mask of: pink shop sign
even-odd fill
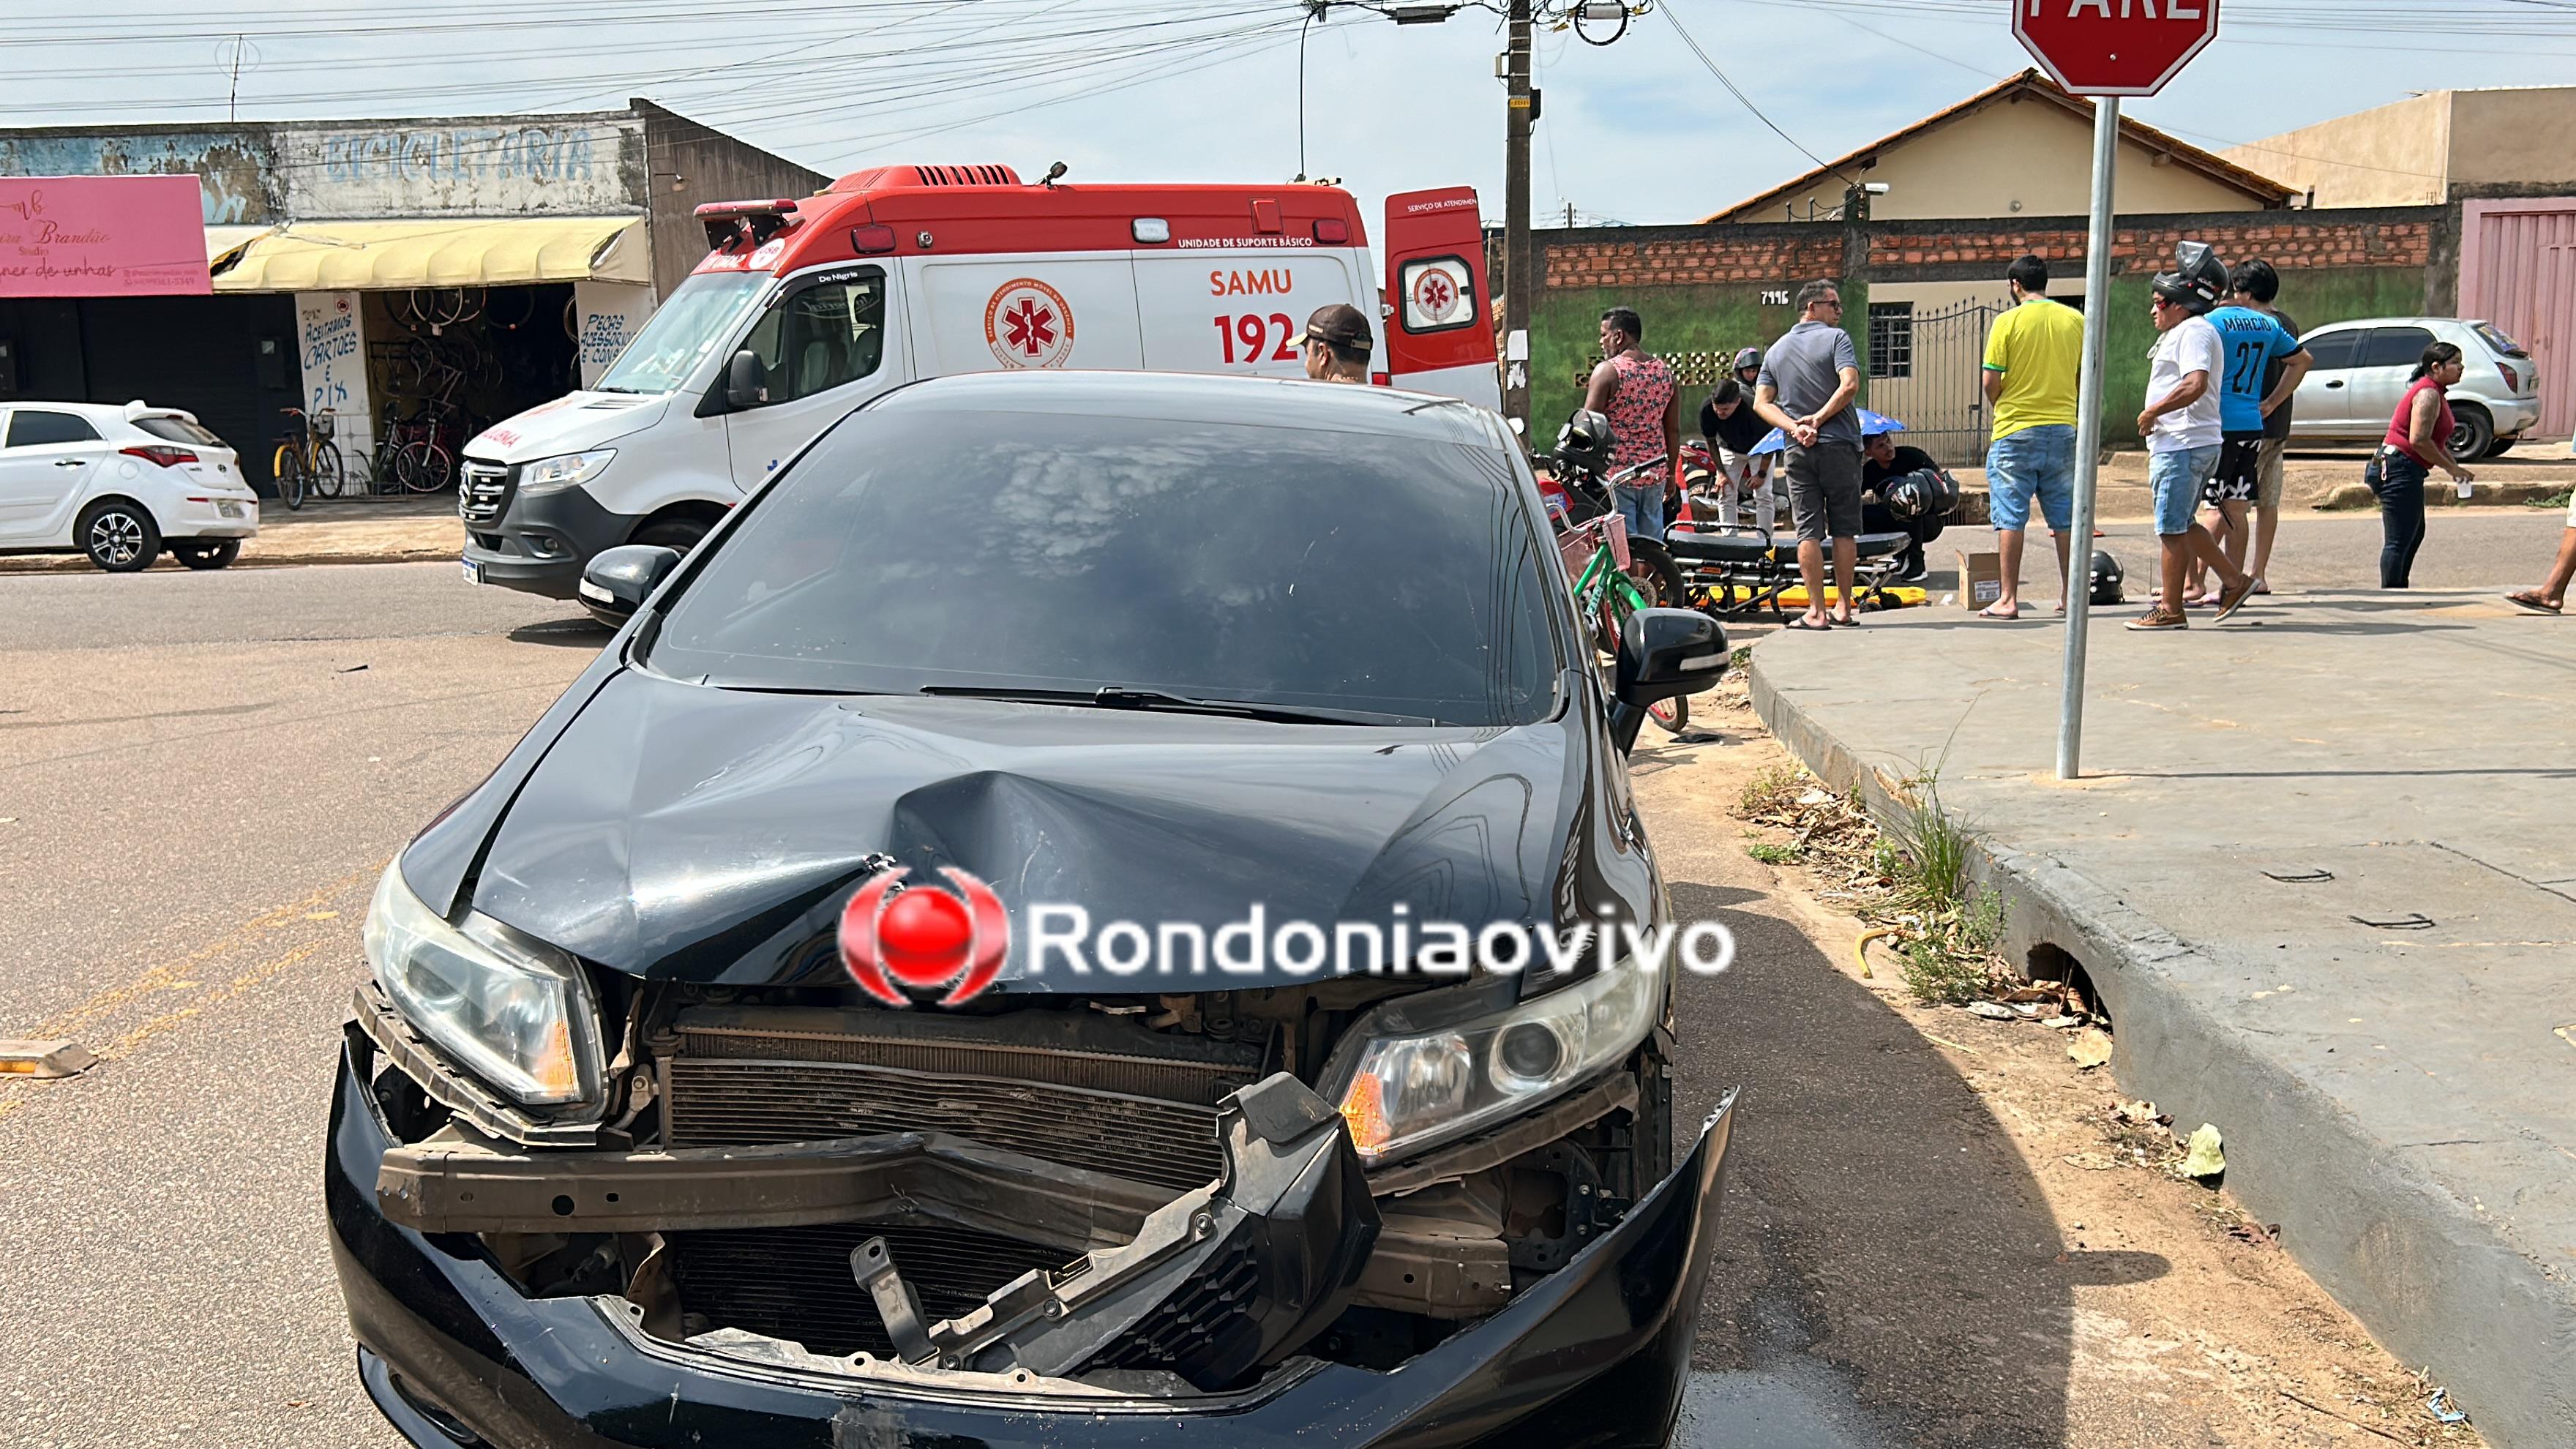
[[[211,290],[199,182],[193,175],[0,177],[0,297],[53,297],[210,294]]]

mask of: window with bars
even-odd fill
[[[1872,379],[1911,379],[1913,372],[1913,302],[1871,303],[1868,310],[1869,340],[1869,374]]]

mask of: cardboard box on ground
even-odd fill
[[[1957,552],[1961,585],[1958,597],[1962,606],[1971,611],[1981,610],[1996,602],[2001,596],[2001,569],[2000,554],[1989,552]]]

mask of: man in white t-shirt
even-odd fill
[[[2203,488],[2217,466],[2222,444],[2221,385],[2225,367],[2223,341],[2206,316],[2228,290],[2227,272],[2213,250],[2204,244],[2187,241],[2179,245],[2176,270],[2153,278],[2153,322],[2161,334],[2152,355],[2147,404],[2137,423],[2147,444],[2160,550],[2161,589],[2152,611],[2127,626],[2142,631],[2187,628],[2183,575],[2195,556],[2224,582],[2213,623],[2229,617],[2251,594],[2253,579],[2230,563],[2217,542],[2194,518]]]

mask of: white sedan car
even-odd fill
[[[0,401],[0,553],[77,551],[104,571],[133,572],[149,568],[165,547],[190,569],[220,569],[236,559],[243,540],[257,535],[259,520],[258,497],[242,474],[236,452],[187,412],[132,402],[125,405]]]

